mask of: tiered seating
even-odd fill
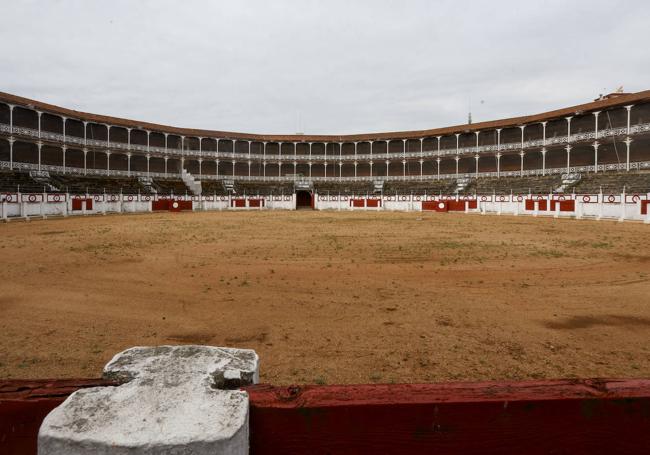
[[[391,194],[395,193],[402,194],[418,194],[422,195],[427,194],[452,194],[456,188],[456,180],[431,180],[429,181],[389,181],[385,182],[383,192],[386,194]]]
[[[51,192],[51,189],[42,183],[36,181],[30,177],[29,172],[2,170],[0,173],[0,192],[21,192],[30,193]]]
[[[359,194],[374,194],[374,186],[372,181],[357,181],[359,182],[351,181],[320,181],[318,182],[314,182],[314,188],[318,194],[340,194],[344,195]]]
[[[224,188],[223,183],[219,180],[201,180],[202,193],[205,195],[227,195],[228,191]]]
[[[645,172],[633,173],[626,173],[598,173],[582,174],[581,179],[571,190],[577,193],[590,194],[599,193],[601,189],[606,193],[621,193],[625,190],[626,193],[646,193],[650,192],[650,173]]]
[[[180,195],[191,194],[184,182],[180,179],[154,179],[153,186],[158,194],[167,195],[171,194]],[[203,189],[203,182],[202,187]]]
[[[466,188],[466,192],[475,192],[479,194],[493,193],[500,194],[510,194],[511,192],[517,194],[547,194],[554,191],[562,185],[562,179],[560,175],[552,175],[548,176],[516,177],[486,178],[479,178],[473,181],[470,187]]]
[[[73,194],[81,194],[89,193],[91,194],[104,193],[118,194],[116,193],[129,194],[148,193],[147,189],[141,185],[136,177],[116,177],[67,175],[59,174],[51,174],[50,178],[51,182],[63,192],[67,192]]]
[[[236,180],[234,186],[234,193],[238,195],[248,194],[249,195],[267,195],[290,194],[294,192],[293,182],[266,182],[244,181]]]

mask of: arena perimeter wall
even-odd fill
[[[369,195],[348,196],[315,194],[313,204],[314,210],[363,211],[464,212],[468,213],[549,216],[560,218],[579,218],[639,221],[650,223],[650,194],[633,194],[497,195],[448,196],[394,195],[373,196]],[[36,193],[32,194],[8,193],[0,195],[0,219],[6,220],[61,216],[119,213],[143,213],[155,211],[271,210],[296,210],[296,195],[258,196],[171,196],[110,194],[80,195]]]
[[[565,454],[650,454],[650,380],[589,379],[585,380],[548,380],[544,381],[330,386],[300,386],[280,387],[261,385],[245,387],[250,399],[250,451],[254,454],[296,453],[401,453],[472,454]],[[74,391],[81,388],[112,384],[100,379],[71,379],[67,380],[20,380],[0,381],[0,454],[36,454],[37,434],[43,418]]]

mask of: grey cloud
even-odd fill
[[[475,121],[535,113],[593,99],[599,93],[624,85],[629,92],[647,89],[650,60],[645,48],[645,28],[650,15],[650,4],[643,0],[622,2],[614,9],[608,1],[356,1],[220,1],[20,1],[3,0],[3,25],[0,40],[5,46],[0,64],[0,90],[85,111],[190,127],[265,133],[291,133],[296,131],[296,114],[299,110],[306,133],[344,133],[418,129],[464,123],[470,101]]]

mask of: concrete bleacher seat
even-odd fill
[[[598,194],[601,190],[605,193],[621,193],[624,191],[627,193],[646,193],[650,192],[650,172],[624,172],[622,173],[598,173],[582,174],[580,181],[572,188],[572,191],[583,194]]]
[[[263,195],[293,194],[294,190],[293,182],[268,182],[242,181],[236,180],[234,184],[234,193],[238,195],[248,194],[249,195]]]
[[[50,177],[53,184],[57,186],[61,191],[73,194],[83,194],[87,193],[91,194],[106,193],[116,194],[120,193],[125,194],[146,194],[150,192],[138,181],[137,177],[119,177],[97,176],[89,176],[53,174]]]
[[[427,181],[389,181],[385,182],[383,192],[385,194],[392,194],[396,193],[401,194],[417,194],[421,195],[428,194],[451,194],[455,191],[456,185],[456,180],[429,180]]]
[[[562,183],[562,179],[561,175],[550,175],[548,176],[514,177],[488,178],[483,178],[473,179],[470,185],[466,188],[465,192],[484,194],[490,193],[501,194],[510,194],[511,192],[517,194],[547,194],[555,191]]]
[[[167,195],[171,194],[178,195],[193,194],[188,189],[184,182],[180,179],[164,179],[158,178],[153,180],[152,185],[158,194]]]
[[[314,183],[314,188],[317,193],[322,194],[340,194],[344,195],[359,194],[374,194],[374,186],[372,181],[360,181],[356,182],[352,181],[336,181],[324,182],[320,181]]]
[[[55,189],[33,179],[28,172],[9,170],[2,170],[0,173],[0,192],[17,192],[32,193],[53,192]]]

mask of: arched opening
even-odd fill
[[[311,192],[307,191],[298,191],[296,194],[296,209],[309,209],[313,208],[313,198]]]

